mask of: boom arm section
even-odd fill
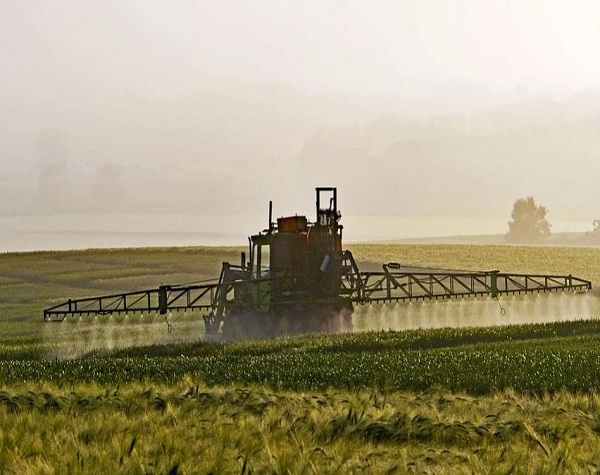
[[[70,299],[65,302],[55,305],[44,310],[44,320],[60,322],[69,316],[100,315],[113,315],[158,314],[165,315],[170,312],[191,311],[199,311],[203,316],[208,333],[216,333],[223,319],[226,306],[233,305],[232,296],[236,288],[241,288],[248,278],[248,270],[241,266],[234,265],[224,262],[220,276],[218,280],[197,285],[162,285],[157,288],[132,292],[77,299]]]
[[[216,295],[220,287],[219,283],[185,286],[160,286],[159,288],[119,294],[115,294],[78,299],[70,299],[66,302],[44,309],[44,321],[62,321],[68,316],[99,315],[122,314],[153,313],[165,314],[169,311],[195,310],[206,311],[213,309]]]
[[[342,291],[351,301],[359,303],[375,303],[482,296],[497,297],[501,295],[566,291],[579,292],[591,291],[591,282],[571,275],[508,274],[497,270],[476,272],[430,269],[404,268],[394,262],[383,266],[383,272],[358,272],[355,264],[349,267],[353,270],[346,274],[342,282]]]

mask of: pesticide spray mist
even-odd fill
[[[169,315],[166,320],[164,316],[153,314],[127,316],[105,315],[70,317],[61,322],[44,324],[44,334],[48,349],[47,358],[73,358],[115,350],[139,346],[171,344],[199,341],[204,334],[204,322],[199,314],[187,312]]]
[[[424,328],[469,327],[582,320],[596,318],[600,313],[600,300],[592,294],[575,294],[565,292],[533,294],[522,296],[506,296],[496,299],[489,297],[470,298],[356,306],[352,320],[352,331],[403,330]],[[171,314],[166,317],[154,314],[127,316],[100,315],[85,317],[70,317],[59,323],[49,323],[43,325],[48,350],[47,356],[51,358],[73,358],[115,350],[140,346],[196,342],[205,338],[204,323],[200,313],[187,312]],[[343,325],[339,325],[339,329],[331,327],[331,331],[342,331]]]
[[[547,293],[516,296],[505,296],[498,299],[487,297],[469,298],[449,300],[421,301],[380,305],[357,306],[354,315],[354,331],[387,330],[402,330],[423,328],[470,327],[533,323],[542,323],[579,320],[596,318],[599,312],[598,299],[591,294]]]

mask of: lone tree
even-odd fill
[[[582,239],[581,238],[582,243],[596,245],[600,240],[600,218],[598,218],[593,220],[593,228],[591,231],[587,231]]]
[[[507,241],[514,243],[539,243],[550,236],[550,225],[546,219],[548,211],[545,206],[537,206],[532,196],[518,199],[513,206],[513,210],[511,214],[511,221],[508,222],[509,228],[506,237]]]

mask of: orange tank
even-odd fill
[[[278,232],[286,233],[291,232],[291,233],[298,232],[302,232],[307,230],[307,218],[304,216],[293,216],[289,217],[282,217],[277,219]]]

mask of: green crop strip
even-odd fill
[[[0,377],[7,383],[45,380],[59,384],[94,382],[110,385],[132,382],[149,382],[157,384],[172,384],[187,376],[194,377],[209,385],[235,384],[250,385],[258,384],[280,389],[300,391],[332,388],[349,390],[359,388],[389,391],[408,390],[423,390],[435,386],[477,394],[482,394],[510,388],[520,392],[541,394],[565,389],[576,392],[600,390],[600,374],[596,370],[600,362],[600,337],[597,333],[599,322],[569,322],[560,324],[471,330],[453,330],[447,329],[410,332],[383,332],[344,336],[315,336],[233,345],[199,344],[176,347],[181,353],[177,356],[159,355],[160,347],[146,348],[154,356],[139,356],[140,348],[128,356],[99,356],[73,359],[35,360],[3,359],[0,363]],[[578,333],[574,336],[557,337],[558,333]],[[167,353],[173,353],[173,348],[164,347]]]

